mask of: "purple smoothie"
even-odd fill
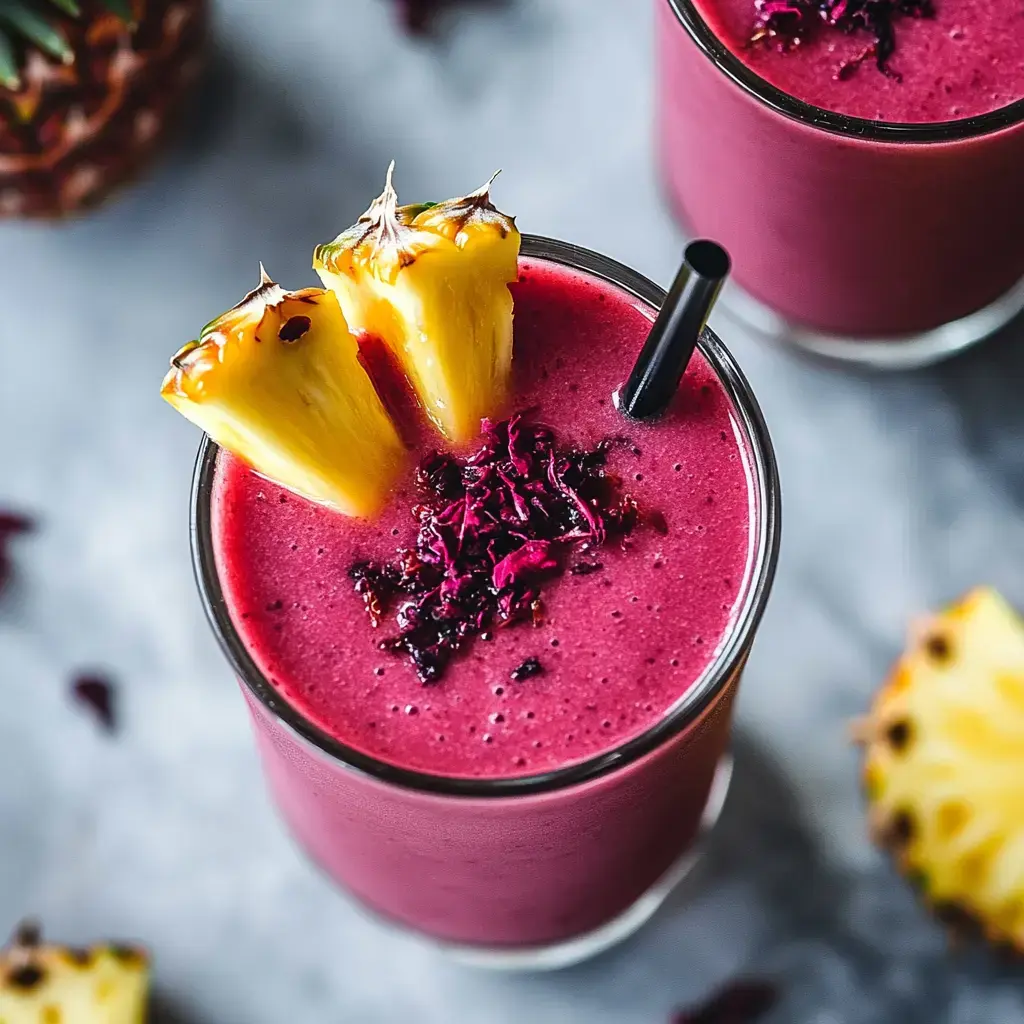
[[[658,0],[659,157],[669,196],[687,231],[721,241],[733,255],[736,281],[754,298],[792,324],[830,339],[871,342],[943,344],[948,352],[992,332],[1015,308],[1015,290],[1024,275],[1024,206],[1019,199],[1020,169],[1024,164],[1024,7],[1016,0],[974,5],[970,0],[935,0],[935,19],[899,18],[891,67],[901,80],[885,76],[869,58],[847,77],[836,74],[840,65],[863,51],[870,37],[823,28],[785,54],[765,44],[745,45],[755,23],[755,0]],[[942,340],[928,333],[984,310],[999,299],[1006,305]],[[884,121],[854,123],[827,111]],[[953,118],[954,126],[938,129],[935,123]]]
[[[382,520],[357,524],[283,493],[228,457],[205,455],[195,514],[200,580],[215,627],[240,674],[271,792],[298,843],[328,874],[375,912],[434,939],[537,965],[570,962],[615,942],[640,924],[670,892],[674,869],[690,858],[728,742],[733,700],[773,574],[777,540],[777,483],[769,442],[746,384],[716,339],[695,359],[669,414],[655,426],[629,425],[610,404],[647,335],[654,315],[650,306],[583,269],[591,268],[656,303],[659,289],[614,263],[559,243],[524,236],[523,279],[514,287],[516,403],[557,429],[560,447],[629,434],[611,453],[613,467],[647,510],[664,515],[633,531],[628,553],[609,544],[586,557],[604,568],[584,577],[565,575],[543,588],[544,625],[512,625],[459,655],[439,684],[423,687],[407,660],[381,654],[347,572],[353,560],[387,556],[411,540],[410,495],[398,493]],[[545,673],[515,683],[510,672],[530,656],[541,660]]]
[[[378,650],[392,620],[372,628],[347,571],[356,561],[389,559],[416,534],[410,510],[417,500],[411,469],[380,518],[372,522],[352,520],[306,502],[254,474],[235,458],[221,456],[213,501],[214,539],[219,576],[235,627],[262,672],[294,708],[338,741],[392,765],[445,776],[497,778],[538,773],[593,757],[648,729],[685,695],[715,655],[733,620],[750,562],[748,463],[729,399],[704,359],[696,357],[671,413],[654,427],[630,424],[612,407],[612,392],[625,378],[654,313],[614,287],[552,265],[524,259],[520,281],[515,287],[515,404],[554,429],[560,443],[592,448],[605,438],[625,434],[632,444],[613,447],[609,464],[642,508],[662,513],[668,532],[643,525],[631,535],[626,551],[616,542],[596,552],[603,569],[587,576],[564,575],[544,589],[544,622],[497,629],[493,641],[476,640],[452,662],[439,685],[422,686],[408,660]],[[538,658],[544,673],[516,683],[510,674],[528,658]]]

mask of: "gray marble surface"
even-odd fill
[[[414,43],[395,30],[386,0],[221,0],[216,65],[186,141],[151,179],[93,218],[63,227],[0,226],[0,503],[39,515],[39,532],[15,544],[16,576],[0,608],[0,930],[34,912],[65,940],[108,934],[144,938],[155,950],[159,1023],[186,1024],[357,1022],[653,1024],[740,972],[779,977],[784,1000],[768,1024],[1022,1024],[1023,978],[982,951],[949,953],[943,936],[868,843],[847,729],[900,647],[907,618],[985,579],[1022,605],[1024,357],[1020,326],[968,356],[928,372],[888,377],[857,375],[805,361],[716,323],[753,380],[778,447],[785,488],[784,549],[776,591],[742,689],[737,780],[699,890],[623,948],[590,965],[552,976],[502,977],[457,966],[418,942],[367,921],[304,862],[284,834],[265,797],[241,700],[204,621],[191,581],[186,532],[187,490],[198,434],[156,397],[168,353],[255,282],[258,258],[286,285],[311,283],[310,249],[360,213],[394,155],[404,196],[432,197],[470,188],[503,166],[498,198],[525,230],[563,237],[604,251],[667,283],[681,242],[660,200],[651,159],[651,4],[637,0],[521,0],[499,9],[469,8],[449,20],[436,44]],[[95,666],[121,682],[125,728],[112,740],[66,698],[71,673]]]

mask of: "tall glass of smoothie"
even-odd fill
[[[732,311],[760,331],[830,357],[882,367],[918,366],[962,350],[1003,325],[1024,306],[1024,205],[1019,198],[1024,157],[1024,9],[1018,0],[920,0],[845,4],[796,0],[771,4],[749,0],[657,0],[659,159],[668,195],[686,230],[721,239],[734,257],[736,283],[725,298]],[[860,19],[869,8],[879,20],[870,27]]]
[[[565,243],[526,235],[513,257],[514,343],[503,416],[472,424],[458,443],[405,421],[400,432],[409,452],[372,516],[350,516],[295,494],[207,438],[200,449],[192,502],[192,539],[198,583],[212,626],[243,687],[272,795],[296,839],[318,865],[373,913],[485,964],[557,967],[590,956],[631,932],[652,914],[693,859],[697,842],[721,805],[733,700],[772,583],[779,538],[779,487],[770,440],[749,385],[719,338],[706,330],[670,410],[654,424],[628,421],[613,404],[665,296],[660,287],[615,262]],[[390,388],[378,337],[360,337],[362,360],[398,422],[403,389]],[[261,312],[264,346],[296,333],[293,306],[276,318]],[[465,598],[475,560],[485,560],[485,595]],[[453,402],[434,419],[452,426]],[[361,313],[345,300],[349,325]]]

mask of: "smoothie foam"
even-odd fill
[[[347,571],[359,559],[387,559],[415,534],[409,510],[416,501],[411,470],[381,517],[371,523],[348,519],[284,492],[225,453],[220,456],[213,500],[213,530],[218,572],[235,627],[264,675],[297,710],[337,740],[391,764],[442,775],[499,778],[542,772],[597,755],[650,727],[687,692],[708,665],[732,622],[749,567],[750,471],[729,398],[703,358],[695,357],[671,412],[654,427],[629,424],[612,408],[611,393],[624,380],[654,317],[651,309],[610,285],[549,264],[524,259],[515,293],[515,405],[554,428],[560,442],[592,447],[608,436],[627,435],[634,444],[613,449],[609,464],[643,508],[663,513],[669,533],[641,526],[625,552],[610,544],[597,552],[602,571],[581,577],[567,574],[544,589],[545,622],[497,630],[494,641],[476,640],[452,663],[439,685],[423,686],[406,660],[377,650],[392,620],[372,629]],[[531,656],[540,659],[544,674],[514,683],[511,672]]]
[[[696,7],[715,34],[752,70],[783,91],[813,105],[849,115],[898,123],[923,123],[956,120],[992,111],[1024,97],[1024,5],[1018,0],[992,0],[983,4],[972,0],[936,0],[936,17],[929,19],[901,18],[895,23],[896,50],[889,64],[899,79],[881,74],[869,58],[850,76],[838,81],[836,68],[862,54],[871,37],[864,33],[846,34],[837,30],[819,29],[811,39],[783,54],[769,44],[748,45],[755,19],[754,0],[695,0]]]

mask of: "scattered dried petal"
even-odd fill
[[[0,511],[0,588],[1,590],[11,571],[11,565],[7,549],[7,543],[10,538],[29,532],[35,527],[32,520],[25,516],[9,512]]]
[[[398,9],[403,24],[407,31],[413,34],[420,35],[428,32],[434,18],[440,11],[442,7],[454,5],[458,0],[398,0]],[[484,0],[474,0],[478,4]]]
[[[755,1024],[773,1009],[779,1000],[778,987],[770,981],[750,979],[734,982],[714,995],[711,1000],[699,1007],[678,1013],[673,1019],[672,1024]]]
[[[109,679],[93,674],[84,674],[73,679],[72,692],[75,699],[84,706],[88,708],[105,731],[112,734],[117,731],[116,696],[114,685]]]

